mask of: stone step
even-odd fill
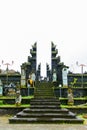
[[[54,98],[54,96],[50,95],[51,96],[47,95],[34,95],[35,98],[45,98],[43,99],[48,98]]]
[[[42,91],[47,92],[45,91],[49,92],[53,92],[53,89],[51,88],[35,88],[35,90],[34,88],[35,92],[40,92]]]
[[[54,97],[54,95],[52,94],[42,94],[44,95],[40,94],[34,94],[35,97],[43,97],[41,98],[48,97]]]
[[[51,83],[47,82],[38,82],[40,83],[36,83],[35,87],[36,85],[36,88],[44,88],[42,87],[47,88],[49,88],[47,87],[52,88],[53,87],[53,83],[49,82]]]
[[[32,97],[31,102],[33,101],[40,102],[46,102],[44,101],[49,102],[49,101],[52,102],[60,102],[58,98],[45,98],[47,99],[41,98],[33,98]]]
[[[54,95],[54,93],[47,93],[42,92],[38,93],[34,93],[34,95]]]
[[[34,91],[38,93],[41,92],[44,93],[42,92],[49,93],[53,93],[53,90],[44,90],[46,91],[41,90],[38,90]]]
[[[58,118],[75,118],[76,116],[76,115],[70,112],[68,114],[58,113],[38,113],[40,112],[36,113],[27,113],[21,112],[16,115],[18,119],[19,118],[29,118],[33,117],[31,118],[35,117],[40,118],[38,117],[43,118],[41,117],[48,118],[48,117],[51,118],[55,118],[53,117]]]
[[[20,123],[51,123],[49,124],[56,123],[71,123],[78,124],[76,123],[81,124],[85,120],[77,118],[75,114],[66,109],[61,109],[59,100],[54,96],[54,92],[52,88],[50,88],[50,84],[51,86],[52,84],[46,82],[44,83],[39,83],[39,87],[36,87],[34,93],[34,97],[35,98],[31,99],[30,104],[30,108],[25,109],[21,112],[17,114],[12,118],[9,119],[9,123],[17,123],[15,124]]]
[[[37,89],[33,92],[53,92],[53,90],[52,89],[48,89],[44,90],[44,89],[37,90],[39,89]]]
[[[53,85],[52,87],[43,85],[44,86],[35,86],[36,89],[49,89],[47,88],[52,89],[53,89]]]
[[[54,89],[52,87],[48,87],[44,86],[42,87],[35,87],[35,90],[38,90],[36,89],[40,90],[44,89],[45,90],[49,90],[47,89],[52,90]]]
[[[33,94],[40,94],[44,95],[45,94],[46,95],[51,94],[55,94],[52,92],[36,92]]]
[[[44,83],[39,83],[39,87],[35,87],[34,93],[34,97],[37,98],[53,98],[54,96],[54,92],[52,87],[49,87],[53,85],[50,83],[42,82]]]
[[[83,124],[83,120],[78,118],[72,118],[74,119],[68,118],[45,118],[47,117],[43,118],[45,117],[39,118],[35,117],[37,118],[17,118],[16,116],[14,117],[13,117],[9,119],[9,123],[13,123],[11,124],[15,123],[13,124],[17,123],[15,124],[19,123],[23,123],[21,124],[26,123],[26,124],[29,123],[48,123],[52,124],[53,123],[59,123],[57,124],[63,123],[67,123],[71,124],[69,123],[76,124]]]
[[[55,102],[48,101],[50,102],[44,101],[45,102],[37,101],[39,102],[33,101],[31,101],[30,104],[33,105],[60,105],[60,102],[56,102],[54,101]]]
[[[33,93],[53,93],[52,89],[51,91],[46,91],[40,90],[42,91],[36,91]]]
[[[36,98],[40,96],[40,98],[44,98],[45,97],[50,98],[54,98],[54,94],[49,94],[51,95],[46,94],[48,95],[42,94],[44,95],[40,94],[34,94],[35,99]],[[35,98],[35,96],[36,96],[36,97]]]
[[[28,113],[39,113],[37,112],[42,113],[49,113],[47,112],[52,113],[57,113],[68,114],[69,113],[68,109],[34,109],[36,108],[33,109],[27,108],[23,110],[23,112]]]
[[[45,89],[35,89],[35,92],[53,92],[53,89],[48,89],[50,88],[43,90]]]
[[[51,87],[47,87],[43,86],[44,87],[35,87],[35,90],[45,90],[43,91],[48,90],[53,90],[51,91],[55,90]]]
[[[52,109],[56,108],[54,109],[58,109],[62,108],[58,105],[30,105],[30,109],[36,108],[34,109],[38,108],[43,109],[43,108],[45,109],[49,108]]]
[[[53,86],[42,84],[44,85],[40,84],[42,85],[35,85],[36,88],[52,88],[53,90]]]

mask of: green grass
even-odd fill
[[[84,120],[84,124],[87,124],[87,118],[84,118],[83,115],[85,114],[79,114],[76,116]]]
[[[0,100],[7,99],[15,99],[15,96],[0,96]],[[35,96],[22,96],[22,99],[30,99],[34,97]]]
[[[3,96],[1,96],[0,99],[0,108],[16,108],[17,106],[14,104],[3,104],[3,100],[14,99],[15,101],[15,97]],[[23,108],[31,106],[28,104],[20,104],[22,105],[18,107],[20,108]],[[23,99],[27,100],[25,99],[31,99],[35,96],[25,96],[21,98]]]
[[[76,105],[71,106],[67,105],[61,105],[61,108],[67,108],[67,109],[71,108],[76,109],[74,108],[78,109],[82,108],[80,109],[84,108],[87,108],[87,106],[80,106],[78,105],[74,106]],[[7,108],[5,107],[9,108],[7,107],[14,108],[17,106],[14,104],[0,104],[0,108]],[[21,107],[30,107],[30,104],[21,104],[20,108]]]
[[[4,104],[3,103],[3,100],[0,100],[0,105]]]
[[[78,98],[74,98],[74,100],[87,100],[87,97],[80,97]],[[61,100],[68,100],[68,98],[58,98]]]
[[[33,96],[26,96],[22,97],[22,99],[31,99],[35,97]]]
[[[83,108],[87,108],[87,106],[82,105],[84,106],[80,105],[71,105],[73,106],[65,105],[61,105],[62,108],[68,108],[66,109],[71,108],[79,108],[77,109]]]
[[[11,104],[5,104],[7,105],[2,104],[1,106],[0,104],[0,108],[17,108],[17,107],[15,104],[9,105]],[[18,106],[19,108],[23,107],[21,108],[30,107],[30,104],[23,104],[20,106]]]

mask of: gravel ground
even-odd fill
[[[87,130],[87,124],[84,125],[84,124],[79,125],[81,124],[74,124],[76,125],[72,124],[9,124],[9,120],[8,120],[11,116],[6,113],[7,112],[2,113],[4,112],[0,112],[0,130]]]

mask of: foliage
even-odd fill
[[[3,104],[3,100],[1,100],[0,103],[1,106]]]
[[[73,87],[76,83],[77,82],[77,78],[74,78],[73,82],[71,82],[71,86]]]

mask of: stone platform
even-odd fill
[[[30,104],[30,108],[27,108],[22,111],[18,113],[13,117],[9,119],[9,123],[59,123],[57,124],[61,123],[65,123],[82,124],[84,121],[81,119],[77,118],[76,114],[75,114],[71,112],[67,109],[61,109],[60,104],[60,103],[59,99],[54,96],[54,93],[52,87],[48,86],[45,83],[45,87],[44,85],[39,87],[35,88],[35,96],[32,100],[31,98]]]

